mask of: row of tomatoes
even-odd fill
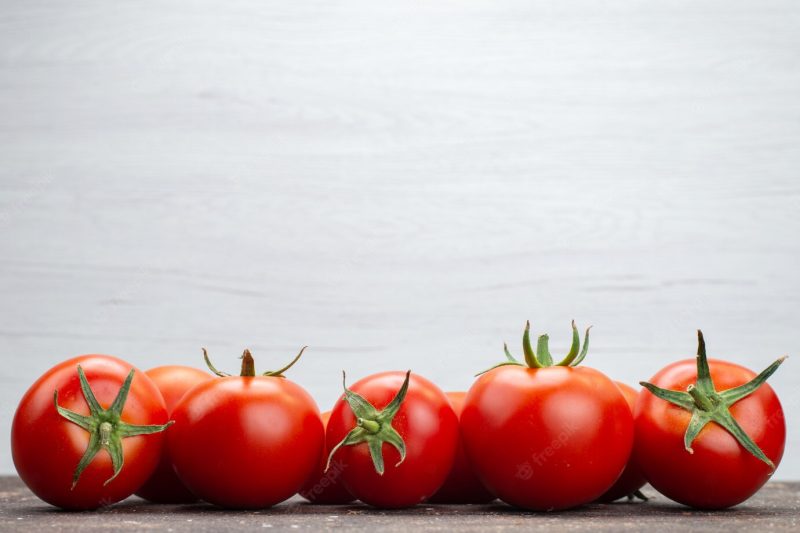
[[[330,412],[321,414],[309,393],[283,375],[302,355],[280,370],[257,373],[249,350],[243,354],[240,376],[217,371],[206,354],[206,363],[215,375],[184,366],[163,366],[142,373],[120,359],[103,355],[83,355],[54,366],[33,384],[19,404],[12,427],[12,455],[20,477],[43,501],[67,509],[90,509],[120,501],[134,493],[152,502],[177,503],[200,499],[227,508],[264,508],[298,494],[315,503],[346,503],[356,499],[380,508],[408,507],[422,502],[479,503],[497,499],[530,510],[559,510],[636,495],[645,481],[674,501],[701,508],[724,508],[745,501],[767,481],[782,457],[786,433],[783,412],[775,392],[765,382],[783,361],[782,357],[759,375],[733,363],[707,359],[701,332],[697,358],[675,362],[660,371],[638,392],[582,365],[588,346],[588,329],[582,345],[574,324],[570,353],[557,362],[549,352],[547,334],[539,337],[534,350],[527,325],[523,337],[524,361],[515,360],[506,347],[506,360],[481,374],[467,393],[443,393],[434,383],[415,373],[390,371],[368,376],[347,387]]]

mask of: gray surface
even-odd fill
[[[796,346],[800,217],[800,3],[794,0],[534,1],[421,0],[396,2],[260,1],[137,2],[0,0],[0,398],[0,472],[13,473],[6,434],[17,401],[36,376],[63,358],[84,352],[112,352],[144,368],[167,362],[200,365],[200,346],[207,346],[220,367],[231,370],[245,345],[253,349],[260,368],[276,367],[308,343],[307,358],[290,373],[327,409],[339,392],[339,372],[346,367],[353,379],[383,368],[411,368],[450,389],[468,388],[474,373],[500,359],[503,339],[517,349],[524,321],[530,317],[536,332],[550,332],[555,352],[566,352],[570,319],[595,326],[588,363],[633,384],[676,358],[694,354],[695,328],[703,327],[711,353],[759,369]],[[791,439],[777,478],[800,479],[800,373],[794,357],[770,380],[786,406]]]
[[[410,509],[394,511],[380,511],[358,504],[343,506],[312,506],[297,498],[268,510],[256,511],[226,511],[203,504],[183,506],[151,506],[136,497],[99,512],[70,513],[58,511],[35,498],[16,477],[0,478],[0,528],[41,531],[56,528],[67,531],[123,529],[135,530],[156,529],[171,531],[221,531],[245,529],[329,530],[344,529],[371,531],[446,531],[453,530],[496,531],[518,527],[539,531],[565,530],[576,531],[726,531],[746,528],[752,531],[797,531],[800,526],[800,483],[770,483],[746,503],[733,509],[715,512],[695,511],[668,501],[659,496],[646,503],[622,503],[590,505],[575,511],[537,514],[519,511],[499,502],[487,505],[423,505]],[[646,488],[645,492],[653,496],[653,489]]]

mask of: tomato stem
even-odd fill
[[[112,430],[113,432],[113,426],[108,422],[102,422],[99,427],[100,441],[101,445],[105,447],[109,446]]]
[[[574,320],[571,323],[573,332],[571,348],[565,357],[558,363],[554,365],[552,356],[549,350],[549,337],[546,333],[538,337],[536,352],[533,350],[530,339],[530,322],[526,321],[522,342],[525,363],[518,361],[509,351],[505,342],[503,348],[507,360],[476,374],[477,376],[499,367],[512,365],[517,366],[526,366],[533,369],[555,366],[574,367],[581,363],[586,356],[589,344],[589,333],[591,326],[586,329],[582,349],[578,332]]]
[[[539,362],[540,362],[542,367],[547,367],[552,366],[553,362],[552,357],[549,351],[549,337],[546,333],[538,337],[537,344],[537,349]]]
[[[730,413],[730,407],[738,401],[753,393],[773,374],[786,358],[784,355],[751,380],[743,385],[723,391],[716,391],[710,372],[702,330],[698,330],[697,371],[696,382],[688,386],[685,392],[664,389],[647,382],[639,383],[657,397],[693,413],[684,435],[684,446],[688,453],[693,453],[691,445],[700,432],[708,423],[713,421],[731,434],[743,448],[774,470],[775,466],[772,460],[768,458],[760,448],[742,428]]]
[[[253,377],[257,375],[256,372],[254,359],[249,349],[245,349],[240,359],[242,359],[240,377]],[[279,377],[286,377],[282,374],[292,367],[302,356],[307,346],[303,346],[295,357],[286,365],[278,370],[264,372],[260,375],[266,376]],[[206,348],[202,348],[206,365],[214,374],[220,377],[228,377],[232,375],[221,371],[215,368],[211,361]]]
[[[696,407],[705,411],[712,411],[714,407],[708,397],[701,392],[695,385],[691,384],[685,390],[693,397],[694,403]]]
[[[525,360],[529,368],[540,368],[544,365],[539,360],[532,348],[530,340],[530,322],[526,320],[526,325],[524,330],[522,343]]]
[[[251,353],[249,349],[245,349],[241,357],[242,361],[240,375],[242,377],[253,377],[256,375],[255,370],[255,363]]]
[[[327,471],[336,452],[343,446],[354,446],[359,444],[366,443],[370,453],[376,473],[383,475],[385,469],[382,450],[384,442],[392,445],[400,455],[400,460],[395,466],[399,465],[405,460],[406,454],[405,442],[398,432],[392,427],[392,421],[402,405],[408,389],[410,376],[410,370],[405,373],[404,381],[394,398],[383,410],[379,411],[367,400],[359,394],[348,389],[346,385],[346,376],[343,370],[343,379],[344,397],[356,418],[356,426],[330,451],[325,469]]]
[[[370,420],[361,418],[357,418],[357,424],[358,426],[365,429],[368,433],[373,434],[377,434],[380,430],[380,424],[374,420]]]
[[[278,370],[274,371],[268,371],[263,373],[264,376],[268,376],[283,377],[283,373],[290,369],[300,359],[304,352],[307,346],[303,346],[300,350],[298,354],[286,365]]]
[[[73,474],[71,490],[75,488],[83,472],[101,449],[105,449],[112,459],[113,475],[103,483],[108,484],[120,473],[124,463],[122,439],[127,437],[161,432],[171,425],[173,420],[161,425],[134,425],[123,422],[121,416],[131,386],[135,371],[131,369],[110,407],[105,410],[98,402],[81,366],[77,365],[77,372],[82,392],[90,412],[89,416],[79,414],[60,406],[58,402],[58,390],[54,390],[54,403],[57,413],[62,417],[89,432],[90,436],[88,445]]]

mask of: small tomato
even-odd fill
[[[227,508],[257,509],[272,506],[294,495],[316,468],[324,443],[323,425],[315,402],[303,388],[282,376],[301,357],[303,349],[289,365],[279,370],[256,375],[252,355],[246,349],[242,357],[241,376],[232,376],[216,370],[205,355],[209,368],[220,377],[197,385],[187,392],[172,412],[175,426],[168,436],[169,452],[178,478],[193,494],[210,503]]]
[[[689,506],[705,509],[726,508],[743,502],[757,491],[772,475],[783,455],[786,433],[783,410],[776,394],[766,381],[777,369],[785,358],[780,358],[758,375],[744,367],[722,360],[708,360],[702,332],[698,331],[698,358],[675,362],[656,373],[650,381],[641,383],[647,390],[640,393],[635,410],[636,438],[635,459],[654,488],[670,499]]]
[[[93,509],[119,501],[133,494],[150,475],[158,463],[162,446],[162,432],[169,424],[164,400],[155,384],[144,374],[125,362],[110,355],[81,355],[56,365],[39,378],[24,395],[14,416],[11,435],[13,461],[22,480],[41,499],[57,507],[74,510]]]
[[[458,419],[444,393],[430,381],[420,376],[401,372],[391,371],[371,375],[353,384],[335,404],[327,428],[328,442],[338,442],[330,454],[329,461],[340,460],[344,484],[352,495],[367,504],[382,508],[400,508],[413,506],[429,498],[443,483],[451,468],[458,443]]]

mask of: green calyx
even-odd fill
[[[732,416],[729,409],[732,405],[756,391],[773,374],[786,358],[786,356],[781,357],[750,381],[740,386],[723,391],[716,391],[710,374],[703,334],[698,329],[697,376],[696,383],[688,386],[685,392],[663,389],[647,382],[639,383],[657,397],[692,413],[684,438],[684,445],[688,453],[694,453],[691,445],[702,429],[710,422],[714,422],[729,432],[751,454],[765,463],[774,471],[775,465],[751,439]]]
[[[254,359],[249,349],[245,349],[242,356],[240,358],[242,361],[240,373],[240,377],[255,377],[256,375]],[[283,373],[290,369],[300,358],[308,346],[303,346],[297,355],[286,365],[278,370],[272,371],[267,371],[259,374],[263,376],[270,376],[284,378]],[[220,377],[229,377],[231,374],[217,370],[211,362],[207,350],[202,348],[205,361],[209,369],[215,374]]]
[[[392,427],[392,421],[399,410],[406,395],[409,383],[410,369],[406,374],[403,384],[393,399],[383,410],[379,411],[364,398],[346,387],[344,371],[343,378],[344,396],[356,418],[356,426],[330,452],[325,471],[329,468],[333,456],[342,446],[352,446],[363,443],[367,443],[376,473],[383,475],[385,469],[382,448],[384,442],[393,446],[400,453],[400,459],[395,466],[399,465],[404,461],[406,454],[406,449],[404,441],[397,431]]]
[[[104,482],[105,486],[116,478],[121,471],[124,463],[122,439],[133,436],[157,433],[163,431],[173,423],[173,420],[161,425],[129,425],[120,419],[131,385],[135,370],[131,370],[110,407],[105,410],[98,402],[87,380],[82,368],[79,364],[77,368],[81,389],[90,411],[88,417],[58,406],[58,390],[54,390],[54,404],[59,415],[90,433],[89,443],[73,474],[71,490],[75,488],[83,472],[101,449],[105,449],[111,457],[113,468],[113,475]]]
[[[517,360],[509,351],[507,346],[504,342],[504,352],[507,360],[477,374],[480,375],[496,368],[509,365],[524,366],[531,368],[542,368],[554,366],[562,366],[566,367],[579,365],[584,359],[588,351],[589,341],[589,333],[591,326],[586,329],[582,349],[578,331],[573,319],[572,324],[572,343],[568,354],[559,362],[554,364],[552,356],[549,351],[549,336],[545,334],[538,337],[536,351],[532,347],[530,337],[530,321],[526,322],[522,343],[523,347],[524,363]]]

